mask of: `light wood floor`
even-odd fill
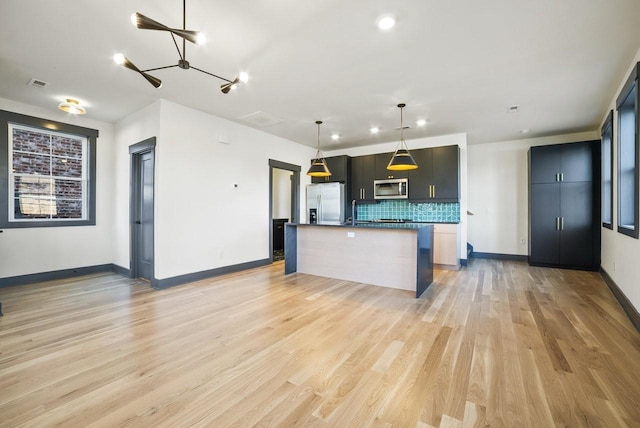
[[[0,290],[5,316],[0,319],[0,426],[163,426],[170,427],[203,426],[459,427],[640,426],[640,335],[635,331],[597,273],[528,267],[525,263],[473,260],[469,267],[458,272],[438,271],[433,286],[418,300],[410,292],[303,275],[283,276],[283,263],[155,292],[146,284],[108,273]]]

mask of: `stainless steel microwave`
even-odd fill
[[[408,179],[404,178],[402,179],[394,179],[374,180],[374,199],[408,199]]]

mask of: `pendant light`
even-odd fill
[[[398,171],[418,169],[418,166],[410,153],[403,136],[403,109],[406,105],[402,103],[397,105],[400,109],[400,141],[396,150],[387,167],[388,170]]]
[[[307,175],[314,177],[327,177],[332,175],[329,169],[322,153],[320,149],[320,125],[324,122],[320,121],[316,121],[317,126],[318,130],[317,143],[317,150],[316,154],[314,158],[311,162],[311,166],[307,172]]]

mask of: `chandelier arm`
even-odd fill
[[[196,70],[200,72],[211,76],[227,82],[229,83],[233,83],[234,82],[230,80],[214,74],[198,68],[192,66],[189,68]]]
[[[141,70],[142,73],[153,71],[165,69],[176,67],[178,67],[178,65],[167,65],[169,66],[164,66],[160,67],[152,68],[144,70]]]
[[[179,47],[175,38],[175,35],[172,33],[170,33],[178,53],[181,60],[185,60],[185,58]],[[183,51],[185,51],[185,48],[184,44],[186,43],[184,39],[183,40]]]

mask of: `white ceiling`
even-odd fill
[[[113,53],[122,52],[141,69],[178,63],[177,52],[168,33],[135,29],[128,19],[136,11],[171,27],[182,27],[182,0],[0,0],[0,97],[53,109],[65,97],[74,97],[86,104],[88,117],[113,123],[161,98],[245,124],[239,117],[262,111],[283,121],[260,130],[311,146],[316,146],[316,120],[323,120],[322,147],[328,150],[397,140],[400,114],[395,104],[406,102],[405,123],[412,127],[404,134],[407,139],[467,132],[469,144],[596,130],[640,43],[640,1],[636,0],[275,0],[238,0],[222,2],[187,0],[187,29],[203,31],[209,40],[203,47],[187,43],[187,57],[191,65],[231,79],[244,69],[252,76],[248,84],[225,96],[218,89],[222,81],[193,70],[170,69],[150,73],[163,80],[162,88],[156,90],[139,75],[112,62]],[[395,29],[384,33],[375,26],[377,17],[392,13],[398,20]],[[26,86],[32,77],[50,83],[45,89]],[[425,128],[414,125],[417,118],[429,120]],[[519,113],[507,114],[510,105],[520,105]],[[371,125],[382,129],[376,137],[369,134]],[[328,135],[336,131],[342,138],[336,143]],[[520,129],[531,129],[527,135],[519,134]]]

